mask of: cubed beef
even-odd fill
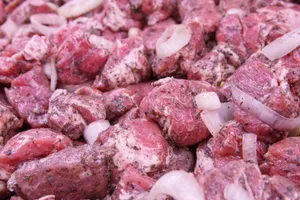
[[[7,188],[6,183],[5,181],[1,181],[0,179],[0,200],[5,200],[9,199],[9,198],[12,194]]]
[[[15,109],[21,117],[25,120],[33,127],[43,127],[47,126],[47,116],[46,116],[49,104],[49,99],[51,95],[51,92],[49,88],[49,82],[44,73],[41,67],[35,67],[30,71],[23,74],[14,79],[11,84],[11,88],[5,90],[6,95],[9,102]]]
[[[146,55],[146,51],[141,38],[137,37],[134,37],[126,39],[117,41],[113,48],[112,53],[109,58],[101,74],[98,75],[93,86],[105,91],[110,90],[117,87],[122,87],[141,82],[150,78],[151,76],[151,69],[148,63]]]
[[[189,43],[179,50],[179,51],[172,55],[168,57],[162,58],[154,57],[154,58],[151,64],[153,70],[157,76],[162,77],[178,75],[180,76],[182,74],[182,69],[188,68],[191,64],[197,60],[206,53],[206,48],[204,40],[203,32],[201,27],[200,24],[196,23],[191,23],[186,26],[192,33]]]
[[[126,123],[134,119],[139,118],[139,109],[140,108],[136,107],[129,110],[129,111],[119,118],[117,123],[121,125],[121,126]]]
[[[207,81],[213,85],[218,86],[234,73],[236,68],[238,68],[243,62],[243,58],[236,52],[235,48],[229,45],[224,44],[220,44],[215,47],[212,51],[208,53],[201,59],[194,63],[187,65],[185,65],[184,70],[187,75],[188,79],[199,80]]]
[[[154,172],[160,170],[165,166],[168,153],[168,144],[164,138],[162,133],[159,127],[153,122],[149,121],[145,119],[135,119],[121,125],[117,124],[111,127],[106,131],[101,133],[98,138],[98,142],[100,142],[105,149],[110,149],[110,153],[112,157],[113,163],[119,171],[124,170],[127,166],[132,164],[142,171],[146,173]]]
[[[268,165],[268,169],[267,171],[269,175],[280,175],[285,177],[289,179],[299,186],[300,184],[299,168],[300,148],[299,149],[300,142],[300,138],[296,137],[289,137],[278,142],[269,147],[268,151],[265,155],[266,164]]]
[[[176,24],[176,22],[172,19],[171,18],[164,21],[162,21],[151,26],[149,26],[145,27],[141,33],[141,35],[144,41],[145,47],[149,50],[150,50],[154,51],[156,47],[156,43],[165,30],[167,28],[172,25]]]
[[[200,24],[204,27],[203,28],[205,32],[214,32],[215,29],[217,24],[222,17],[221,13],[218,10],[215,4],[214,0],[206,0],[202,1],[194,0],[180,0],[178,4],[179,13],[182,21],[185,24],[192,22],[196,22]]]
[[[2,93],[0,93],[0,137],[2,141],[1,143],[0,141],[0,149],[8,140],[10,138],[16,133],[17,129],[21,128],[23,124],[23,120],[18,118],[13,108],[9,104],[6,99],[5,95]]]
[[[147,176],[147,175],[131,166],[128,166],[122,174],[119,182],[112,196],[112,200],[129,199],[141,200],[145,198],[146,198],[147,193],[155,183],[155,180]]]
[[[200,117],[200,111],[195,105],[194,98],[198,93],[212,91],[218,93],[217,89],[206,82],[166,78],[157,82],[157,84],[161,84],[156,87],[150,92],[148,96],[143,99],[140,105],[140,111],[141,115],[154,120],[159,123],[163,130],[172,141],[179,145],[185,146],[195,144],[204,139],[209,135],[208,130]]]
[[[165,1],[157,0],[144,0],[142,6],[142,12],[146,14],[148,23],[148,25],[153,25],[161,21],[166,19],[172,15],[177,7],[177,0],[163,0]]]
[[[125,88],[129,90],[133,93],[133,98],[136,103],[137,104],[139,105],[143,99],[145,97],[152,91],[153,87],[153,82],[144,82],[139,84],[129,85],[129,86]]]
[[[79,84],[94,79],[96,75],[100,72],[107,60],[109,52],[107,50],[98,48],[98,47],[92,45],[89,41],[90,35],[82,30],[79,30],[74,32],[70,35],[65,40],[59,47],[56,58],[56,66],[58,74],[58,79],[61,83],[70,84]]]
[[[102,17],[102,21],[103,25],[107,27],[116,32],[124,30],[128,30],[133,27],[139,27],[141,26],[141,22],[135,19],[134,20],[131,14],[131,10],[129,2],[129,0],[118,1],[116,0],[105,0],[104,3],[104,8],[102,14],[101,12]]]
[[[214,168],[198,178],[198,180],[203,186],[206,200],[214,200],[216,199],[223,200],[227,199],[224,194],[224,193],[230,192],[232,198],[232,193],[236,192],[241,194],[241,191],[237,191],[236,187],[240,190],[244,190],[244,194],[248,193],[249,198],[257,200],[261,199],[262,193],[264,189],[264,183],[263,178],[259,169],[256,164],[248,164],[240,160],[241,161],[232,161],[225,164],[219,168]]]
[[[68,94],[66,90],[57,89],[52,95],[50,99],[49,109],[48,114],[48,125],[55,130],[60,131],[68,136],[73,140],[77,140],[81,136],[86,125],[94,121],[104,119],[106,118],[106,113],[104,105],[102,99],[96,98],[91,96],[87,96],[72,94]]]
[[[106,163],[106,159],[104,151],[97,145],[92,146],[88,145],[84,145],[74,148],[75,147],[70,147],[55,153],[45,158],[38,160],[26,162],[15,171],[8,182],[9,187],[15,190],[18,195],[27,199],[36,199],[48,195],[50,191],[55,197],[57,199],[77,200],[82,199],[102,199],[107,193],[107,188],[109,177],[109,172]]]
[[[59,133],[55,132],[50,129],[41,128],[39,129],[31,129],[27,131],[21,132],[16,135],[9,140],[5,145],[3,149],[1,149],[0,154],[0,163],[8,164],[13,165],[18,165],[19,163],[37,158],[44,157],[52,153],[60,150],[72,145],[72,140],[65,136]]]

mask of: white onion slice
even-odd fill
[[[69,1],[60,7],[58,10],[59,15],[63,16],[67,18],[77,17],[90,11],[96,8],[102,4],[103,0],[73,0]]]
[[[99,120],[94,122],[93,122],[86,127],[83,134],[84,138],[88,144],[92,145],[97,139],[99,134],[100,133],[104,131],[110,127],[110,125],[109,121],[105,120]]]
[[[257,143],[257,135],[252,133],[245,133],[244,135],[243,133],[242,145],[243,155],[243,159],[245,162],[249,162],[257,164],[257,155],[256,151]]]
[[[104,49],[108,50],[110,53],[113,47],[113,42],[109,40],[108,40],[101,36],[91,35],[89,38],[89,42],[93,45],[97,47],[97,48]]]
[[[148,196],[147,200],[155,200],[159,197],[163,195],[168,195],[172,197],[176,200],[205,200],[203,189],[198,183],[197,181],[192,174],[187,173],[189,172],[181,171],[171,171],[159,178],[152,188]]]
[[[226,13],[226,15],[231,15],[236,14],[237,15],[241,18],[243,18],[246,14],[247,13],[243,10],[238,8],[231,8],[233,9],[229,9]]]
[[[219,109],[213,110],[204,110],[201,114],[201,118],[211,134],[214,136],[220,131],[227,122],[233,119],[233,114],[232,109],[233,111],[233,106],[231,102],[226,102],[228,103],[221,103],[221,105]]]
[[[251,96],[245,93],[238,88],[234,85],[231,85],[231,86],[233,101],[243,109],[270,126],[275,129],[282,131],[290,131],[297,128],[300,128],[300,118],[287,118],[279,114],[265,105],[260,102]]]
[[[5,34],[7,38],[11,39],[13,36],[17,31],[19,27],[18,26],[11,18],[7,18],[6,22],[1,25],[1,29]]]
[[[274,60],[282,57],[293,51],[295,49],[300,45],[300,28],[293,30],[279,38],[278,38],[266,46],[262,49],[262,53],[268,58],[273,61]]]
[[[128,32],[128,37],[132,37],[139,36],[139,35],[141,31],[141,29],[137,28],[133,27],[135,28],[130,28]]]
[[[253,196],[246,191],[242,186],[242,185],[235,183],[234,183],[226,186],[224,190],[224,195],[225,199],[230,200],[254,200]]]
[[[65,18],[61,16],[54,14],[35,14],[30,17],[31,25],[32,23],[32,28],[36,31],[44,35],[49,35],[54,34],[58,31],[60,27],[66,24],[67,24],[67,22]],[[54,25],[55,27],[52,26],[52,27],[46,25]]]
[[[50,80],[51,78],[50,83],[50,89],[51,91],[55,91],[57,83],[58,78],[56,69],[55,64],[55,60],[56,59],[52,58],[49,64],[50,64],[51,73]]]
[[[182,48],[187,44],[189,43],[192,34],[190,29],[186,26],[182,24],[178,25],[175,25],[169,26],[158,40],[156,44],[156,54],[158,58],[163,58],[168,57],[174,54]]]
[[[45,63],[43,67],[44,74],[48,77],[47,78],[51,79],[51,64],[52,66],[51,62],[47,62],[49,63]]]
[[[28,0],[28,3],[34,6],[40,6],[45,4],[45,1],[43,0]]]
[[[219,98],[217,94],[214,92],[203,92],[195,96],[195,100],[197,107],[201,110],[213,110],[217,109],[221,107],[221,103]]]

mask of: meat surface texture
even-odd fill
[[[49,190],[57,199],[78,199],[101,198],[106,197],[109,174],[104,153],[97,145],[92,146],[84,145],[75,148],[71,147],[65,149],[40,160],[37,160],[24,163],[12,176],[9,181],[12,185],[11,187],[14,188],[18,195],[27,199],[36,199],[49,194]]]
[[[142,116],[156,121],[163,130],[167,137],[177,144],[183,146],[195,144],[207,137],[209,133],[200,116],[200,110],[195,106],[194,98],[198,93],[211,91],[218,92],[216,88],[205,82],[176,79],[163,79],[158,82],[156,87],[152,90],[148,96],[144,98],[140,105],[140,112]]]

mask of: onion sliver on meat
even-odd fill
[[[58,31],[60,27],[65,25],[66,23],[67,25],[67,21],[64,17],[54,14],[35,14],[30,17],[30,19],[33,29],[41,34],[45,35],[49,35],[54,34]],[[52,27],[50,26],[46,26],[48,25],[52,25]]]
[[[233,114],[232,112],[233,106],[231,102],[226,102],[228,103],[221,103],[221,104],[220,108],[213,110],[204,110],[201,114],[201,118],[211,134],[214,136],[220,131],[225,124],[227,122],[233,119]]]
[[[237,183],[233,183],[228,185],[227,185],[224,190],[224,197],[228,200],[254,200],[254,199],[253,195],[246,191],[242,185]]]
[[[262,49],[262,53],[268,58],[273,61],[274,60],[282,57],[293,51],[295,49],[300,45],[300,28],[293,30],[279,38],[278,38],[266,46]]]
[[[163,58],[168,57],[174,54],[187,44],[189,43],[192,34],[190,29],[186,26],[182,24],[178,25],[175,25],[169,26],[158,40],[156,44],[156,54],[158,58]]]
[[[221,107],[221,103],[219,98],[217,94],[214,92],[203,92],[195,96],[195,100],[197,107],[201,110],[213,110],[217,109]]]
[[[197,181],[192,174],[189,173],[184,171],[171,171],[159,178],[152,188],[148,196],[147,200],[154,200],[163,195],[168,195],[175,199],[176,200],[205,200],[203,189],[198,183]]]
[[[231,86],[233,101],[243,109],[256,117],[273,128],[277,130],[284,131],[292,131],[293,129],[300,128],[300,117],[296,118],[287,118],[279,114],[265,105],[260,102],[251,96],[240,90],[237,86],[233,85],[231,85]]]
[[[86,13],[96,8],[102,4],[103,2],[103,0],[71,0],[61,6],[58,10],[59,15],[69,18],[76,17]]]
[[[88,144],[92,145],[97,139],[100,132],[104,131],[110,127],[110,125],[109,121],[105,120],[99,120],[94,122],[93,122],[86,127],[83,134],[84,138]]]
[[[257,164],[257,156],[256,152],[257,142],[257,135],[252,133],[245,133],[244,135],[243,133],[242,145],[243,159],[245,162],[249,162]]]

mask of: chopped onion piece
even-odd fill
[[[130,28],[128,32],[128,37],[132,37],[139,36],[139,35],[141,31],[139,28]]]
[[[245,162],[249,162],[257,164],[257,156],[256,152],[257,142],[257,135],[252,133],[245,133],[244,135],[243,133],[242,145],[243,155],[243,159]]]
[[[50,79],[51,77],[50,86],[50,90],[53,91],[56,89],[57,82],[58,78],[56,69],[55,64],[55,60],[56,59],[52,58],[49,64],[50,64],[51,74]]]
[[[300,45],[300,28],[293,30],[279,38],[278,38],[266,46],[262,49],[262,53],[268,58],[273,61],[274,60],[282,57],[293,51],[295,49]]]
[[[51,79],[51,65],[53,65],[49,62],[47,63],[45,63],[43,67],[44,74],[48,77],[47,78]]]
[[[94,45],[98,48],[105,49],[109,51],[110,53],[113,47],[113,42],[109,40],[108,40],[101,36],[91,35],[89,38],[89,42],[93,45]]]
[[[221,103],[218,96],[215,92],[203,92],[197,95],[196,95],[195,99],[197,107],[201,110],[213,110],[217,109],[221,107]]]
[[[96,8],[102,4],[103,0],[73,0],[69,1],[60,7],[58,11],[59,15],[63,16],[67,18],[77,17],[86,13]]]
[[[19,27],[18,26],[11,18],[7,18],[6,22],[1,25],[1,29],[5,34],[7,38],[11,39],[13,36],[17,31]]]
[[[148,196],[147,200],[155,200],[159,197],[163,195],[168,195],[170,196],[176,200],[205,200],[203,189],[198,183],[197,181],[192,174],[187,173],[189,172],[181,171],[171,171],[159,178],[152,188]]]
[[[158,40],[156,44],[156,54],[158,58],[163,58],[168,57],[174,54],[180,50],[182,48],[189,43],[192,34],[190,29],[186,26],[182,24],[178,25],[175,25],[169,26]]]
[[[231,85],[231,86],[233,101],[243,109],[270,126],[275,129],[282,131],[292,131],[293,129],[300,128],[300,118],[287,118],[281,115],[249,95],[245,93],[238,88],[234,85]]]
[[[65,18],[61,16],[54,14],[34,14],[36,15],[32,15],[30,18],[31,23],[34,30],[44,35],[49,35],[54,34],[58,31],[60,27],[66,24],[67,24],[67,22]],[[46,25],[53,25],[56,27],[50,27]]]
[[[231,8],[233,9],[229,9],[226,13],[226,15],[231,15],[235,14],[239,16],[241,18],[243,18],[246,14],[246,12],[244,10],[236,8]]]
[[[34,6],[40,6],[46,3],[45,2],[44,0],[28,0],[28,3]]]
[[[208,129],[213,136],[215,136],[223,127],[227,122],[233,119],[233,114],[232,112],[233,106],[231,102],[226,102],[228,103],[221,103],[221,107],[215,110],[204,110],[201,114],[201,118]]]
[[[50,2],[47,2],[46,4],[48,7],[54,11],[58,12],[59,7],[55,4]]]
[[[236,183],[232,183],[232,184],[227,185],[224,190],[224,195],[225,199],[230,200],[254,200],[254,197],[245,190],[242,186],[242,185]]]
[[[86,127],[83,134],[84,138],[88,144],[92,145],[97,139],[99,134],[100,133],[104,131],[110,127],[110,125],[109,121],[105,120],[99,120],[94,122],[93,122]]]

